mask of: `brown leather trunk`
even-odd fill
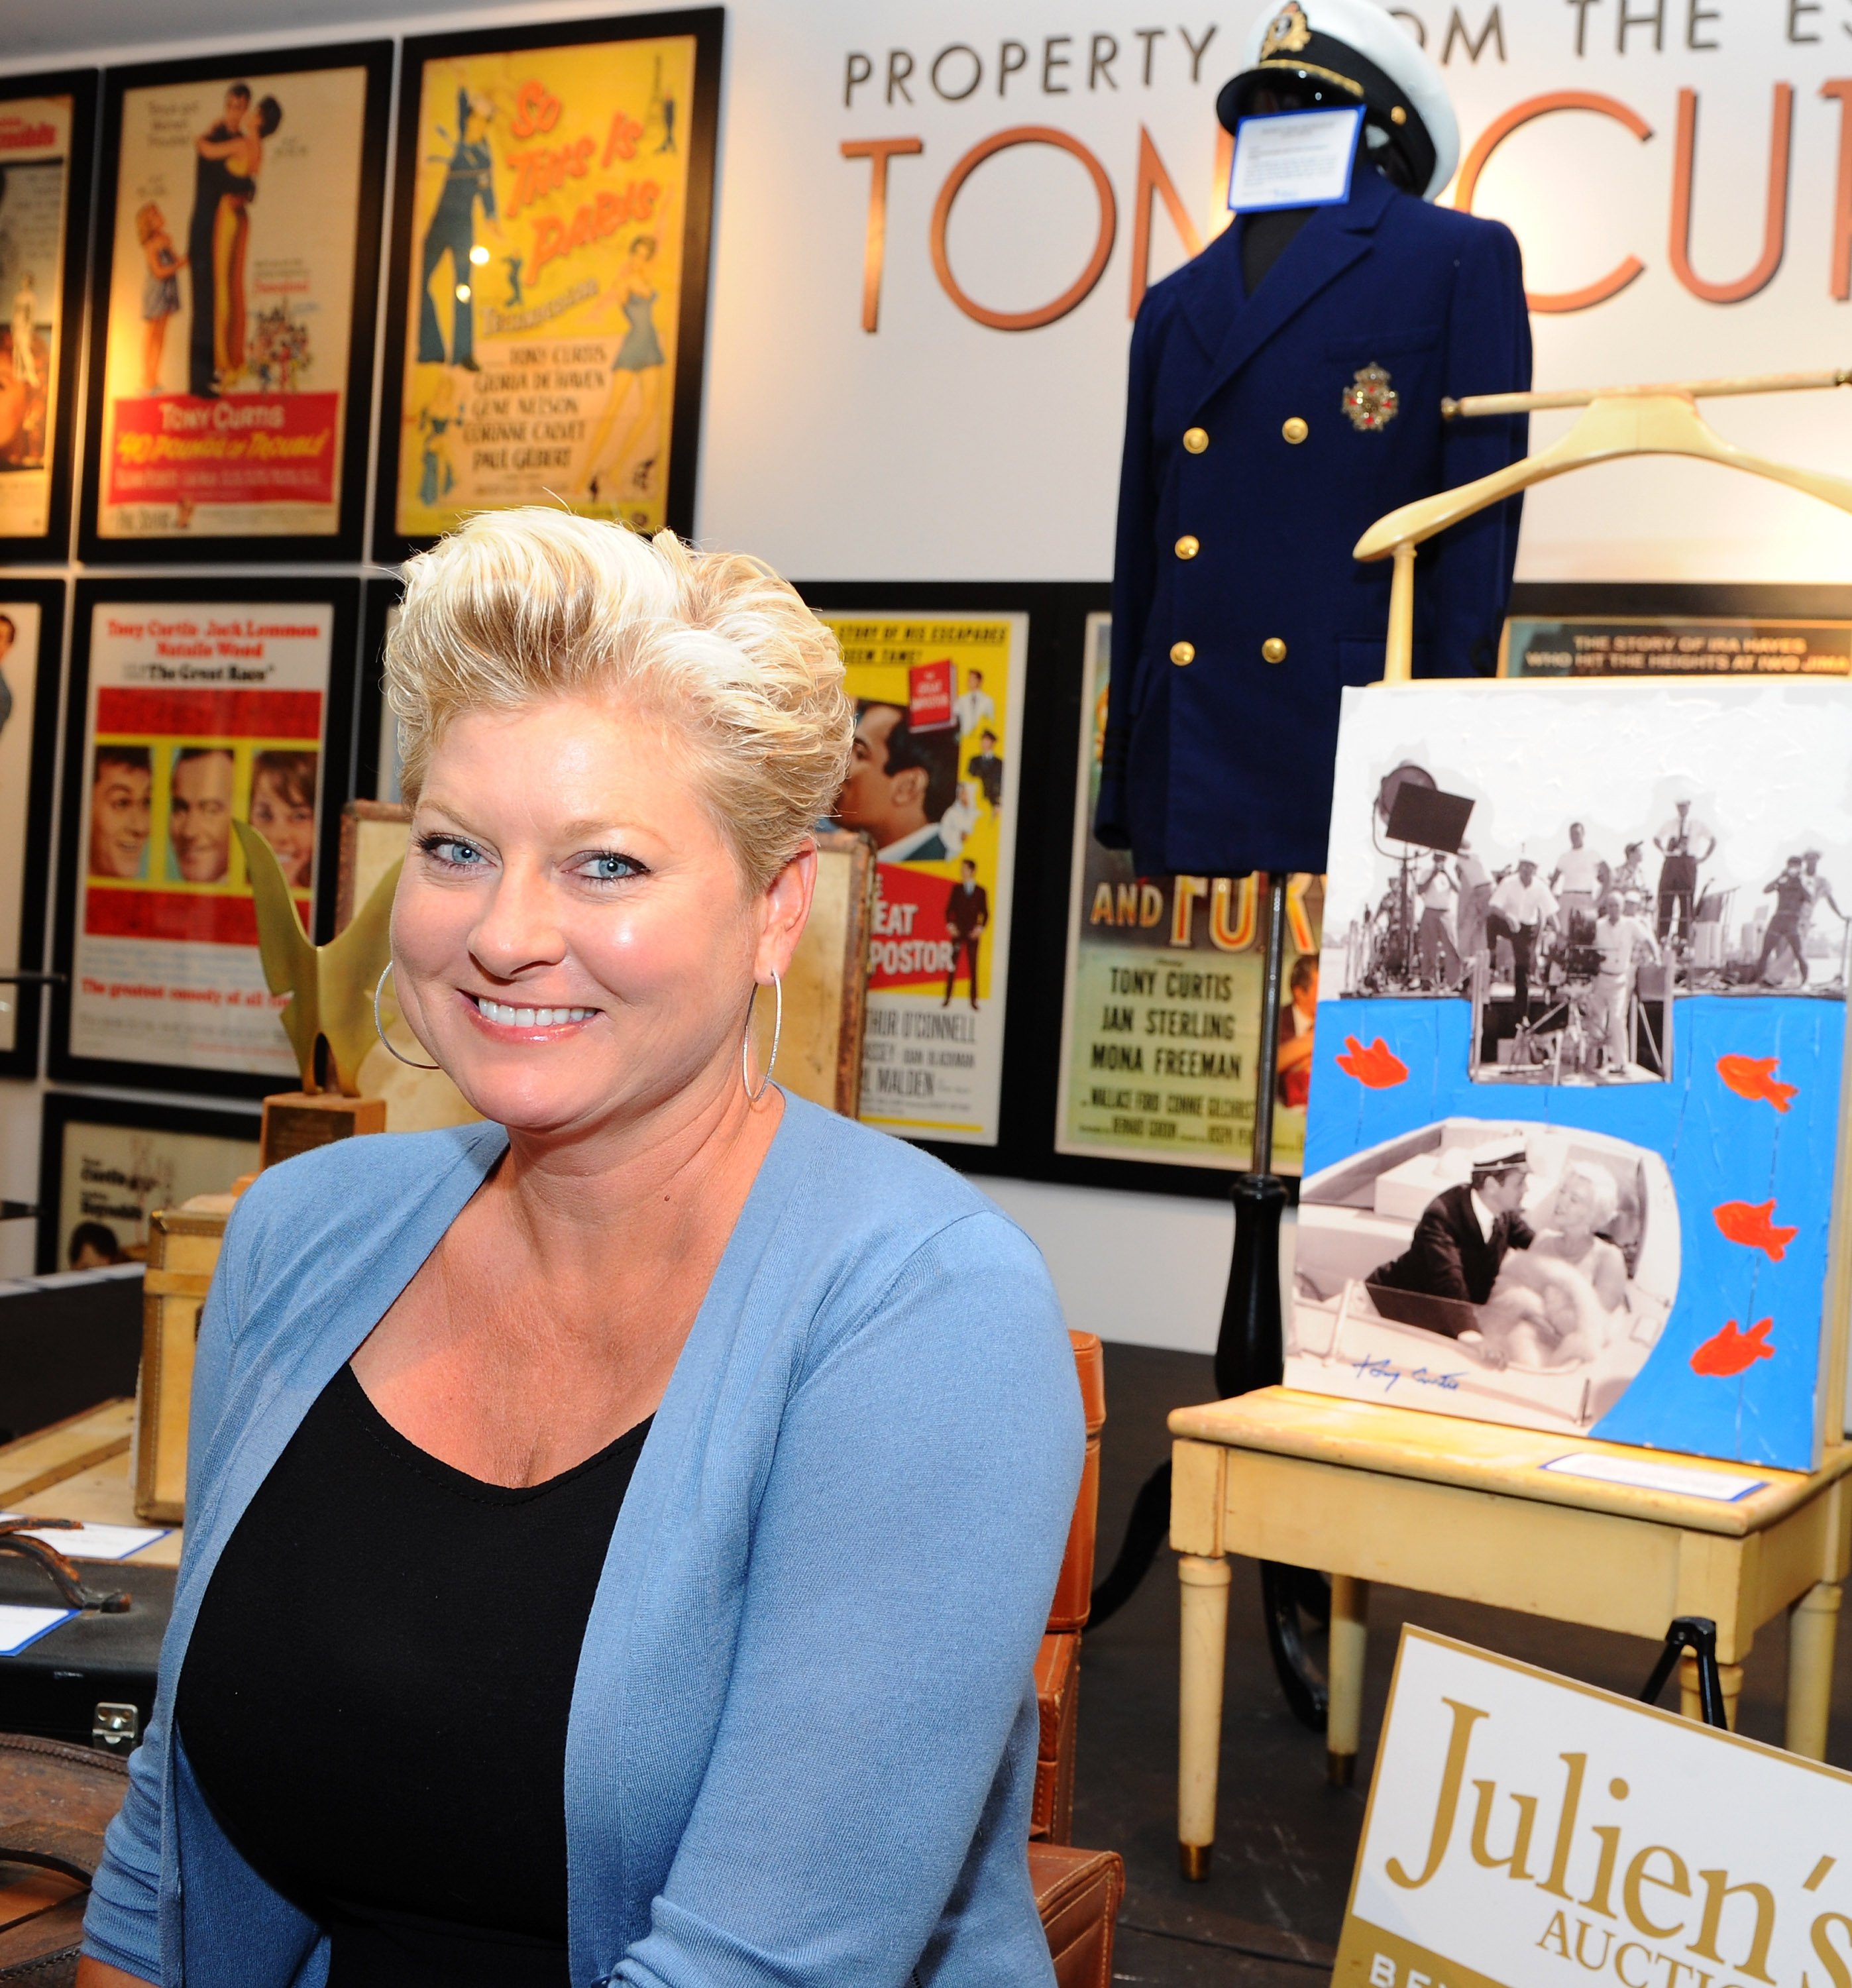
[[[103,1833],[127,1794],[127,1761],[98,1750],[35,1737],[0,1734],[0,1983],[31,1983],[32,1988],[68,1988],[74,1982],[89,1883],[103,1854]]]
[[[1029,1846],[1029,1873],[1053,1962],[1057,1988],[1110,1988],[1116,1916],[1124,1888],[1124,1863],[1117,1853],[1080,1849],[1062,1844],[1032,1841]]]

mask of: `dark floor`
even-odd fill
[[[1175,1832],[1178,1602],[1173,1563],[1165,1550],[1130,1602],[1084,1638],[1073,1841],[1121,1852],[1128,1875],[1115,1959],[1115,1980],[1168,1988],[1310,1988],[1328,1973],[1347,1893],[1371,1765],[1401,1625],[1407,1620],[1632,1696],[1649,1674],[1657,1650],[1637,1640],[1395,1590],[1373,1588],[1362,1750],[1356,1788],[1339,1792],[1325,1785],[1323,1739],[1293,1720],[1274,1682],[1260,1618],[1256,1564],[1236,1560],[1231,1608],[1217,1843],[1208,1882],[1189,1885],[1178,1874]],[[1109,1345],[1100,1517],[1100,1571],[1114,1558],[1135,1491],[1168,1453],[1168,1409],[1215,1396],[1208,1357]],[[1779,1622],[1765,1630],[1746,1664],[1739,1729],[1752,1737],[1781,1743],[1786,1635]],[[1840,1638],[1830,1759],[1852,1764],[1852,1635]]]

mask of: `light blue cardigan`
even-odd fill
[[[1047,1272],[1032,1244],[956,1174],[899,1142],[792,1098],[656,1415],[615,1528],[582,1648],[572,1706],[566,1769],[571,1982],[666,1988],[953,1988],[1053,1980],[1025,1861],[1038,1719],[1031,1675],[1078,1488],[1083,1435],[1073,1363]],[[152,1719],[87,1912],[86,1951],[165,1988],[321,1988],[327,1942],[232,1849],[202,1800],[167,1722],[190,1633],[220,1550],[307,1410],[415,1272],[505,1148],[496,1126],[349,1140],[264,1173],[238,1206],[201,1324],[193,1403],[186,1543]]]

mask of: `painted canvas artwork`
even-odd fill
[[[1289,1387],[1794,1470],[1813,1468],[1819,1450],[1835,1160],[1840,1118],[1852,884],[1852,704],[1837,685],[1766,681],[1428,683],[1346,691],[1338,752],[1314,1063],[1285,1371]]]

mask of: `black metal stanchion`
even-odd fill
[[[1279,1270],[1280,1222],[1289,1197],[1286,1183],[1272,1173],[1279,1019],[1283,1002],[1287,879],[1269,877],[1252,1171],[1234,1176],[1231,1189],[1235,1219],[1233,1255],[1214,1364],[1218,1397],[1225,1398],[1279,1383],[1284,1366]],[[1323,1584],[1316,1574],[1272,1563],[1262,1563],[1263,1605],[1269,1647],[1282,1689],[1296,1717],[1313,1730],[1324,1730],[1326,1688],[1306,1657],[1301,1625],[1302,1607],[1319,1614]],[[1168,1461],[1141,1487],[1119,1554],[1092,1597],[1089,1625],[1097,1627],[1134,1594],[1168,1534],[1171,1472]]]

